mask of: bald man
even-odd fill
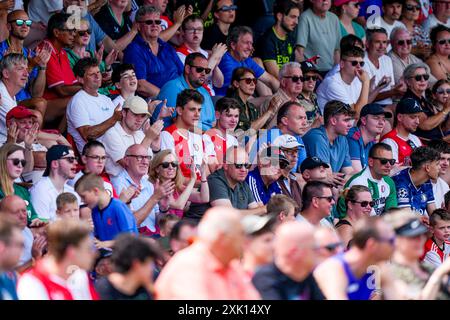
[[[189,247],[177,252],[163,269],[155,284],[156,299],[198,300],[246,300],[260,299],[257,292],[246,276],[239,262],[243,250],[244,232],[239,211],[226,207],[213,207],[206,212],[198,227],[198,239]]]
[[[316,245],[314,237],[314,227],[305,222],[290,221],[280,225],[276,231],[274,246],[274,262],[268,265],[261,267],[255,274],[252,281],[264,300],[323,300],[324,297],[315,280],[312,274],[313,269],[315,265],[315,251]]]

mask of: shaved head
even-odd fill
[[[21,229],[25,228],[27,224],[27,204],[23,199],[16,195],[9,195],[4,198],[0,203],[0,212],[4,213],[13,218],[18,224]]]

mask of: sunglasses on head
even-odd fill
[[[431,77],[427,74],[419,74],[417,75],[416,75],[410,78],[416,79],[414,80],[418,81],[426,81]]]
[[[405,7],[406,10],[411,11],[420,11],[421,7],[420,5],[416,5],[416,6],[408,4]]]
[[[373,201],[361,201],[351,200],[352,203],[358,203],[362,206],[360,207],[364,207],[364,208],[368,206],[369,204],[372,209],[375,205],[375,202]]]
[[[316,76],[303,76],[303,80],[304,82],[309,81],[317,81],[318,79],[318,77]]]
[[[243,169],[241,168],[250,169],[252,165],[253,164],[248,163],[245,163],[241,164],[234,164],[235,168],[238,169]]]
[[[61,160],[66,160],[70,163],[75,163],[73,162],[77,161],[77,157],[69,156],[70,157],[65,157],[58,159]]]
[[[77,34],[80,36],[84,36],[88,34],[89,35],[91,35],[92,31],[89,29],[87,30],[81,30],[77,31]]]
[[[143,23],[147,25],[161,25],[162,21],[159,19],[155,20],[150,20],[140,21],[140,23]]]
[[[178,163],[176,162],[162,162],[160,165],[161,167],[165,169],[169,168],[170,165],[172,168],[176,168],[178,167]]]
[[[436,90],[436,93],[439,94],[443,94],[445,93],[450,94],[450,89],[446,89],[440,88]]]
[[[22,25],[26,24],[26,26],[30,27],[32,24],[33,23],[32,20],[25,20],[21,19],[17,19],[15,20],[7,21],[10,23],[14,23],[18,26],[24,26]]]
[[[410,39],[406,40],[399,40],[398,39],[397,44],[401,46],[405,45],[405,43],[408,45],[412,45],[412,40]]]
[[[371,158],[379,160],[382,165],[386,165],[388,162],[391,166],[395,165],[396,161],[395,159],[390,159],[377,157],[373,157]]]
[[[447,43],[448,44],[450,44],[450,39],[440,39],[442,40],[438,40],[437,42],[439,45],[443,45]]]
[[[334,197],[332,196],[318,196],[315,198],[326,199],[330,204],[334,199]]]
[[[366,64],[365,63],[364,61],[350,60],[345,60],[349,62],[350,62],[353,67],[355,67],[359,64],[360,67],[362,67]]]
[[[238,9],[238,6],[236,5],[233,5],[229,6],[224,6],[220,8],[217,9],[217,11],[225,11],[223,12],[230,11],[234,11]]]
[[[12,159],[8,159],[6,160],[11,160],[14,166],[18,166],[19,164],[20,163],[22,167],[26,167],[25,166],[27,162],[25,159],[11,158]]]
[[[206,68],[192,65],[189,66],[195,69],[197,73],[200,73],[205,72],[206,75],[210,74],[211,70],[210,68]]]
[[[284,78],[288,78],[292,80],[292,81],[297,83],[297,82],[301,81],[302,82],[304,81],[304,77],[302,76],[284,76]]]
[[[247,85],[250,85],[252,83],[256,85],[258,80],[256,79],[258,78],[241,78],[240,81],[244,81]]]

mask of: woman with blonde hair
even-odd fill
[[[182,218],[184,213],[184,210],[187,205],[188,201],[195,203],[205,203],[209,202],[209,187],[206,179],[209,174],[207,170],[207,165],[203,162],[200,169],[201,173],[201,183],[200,190],[198,191],[194,189],[196,178],[195,170],[191,170],[191,177],[185,184],[185,179],[181,171],[180,166],[172,150],[162,150],[156,154],[152,160],[149,170],[149,179],[153,184],[157,183],[157,179],[161,183],[171,179],[175,184],[175,192],[159,201],[160,212],[174,214]]]

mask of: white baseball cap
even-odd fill
[[[273,141],[272,145],[275,146],[287,149],[296,148],[301,146],[301,145],[294,136],[288,134],[284,134],[279,136]]]

